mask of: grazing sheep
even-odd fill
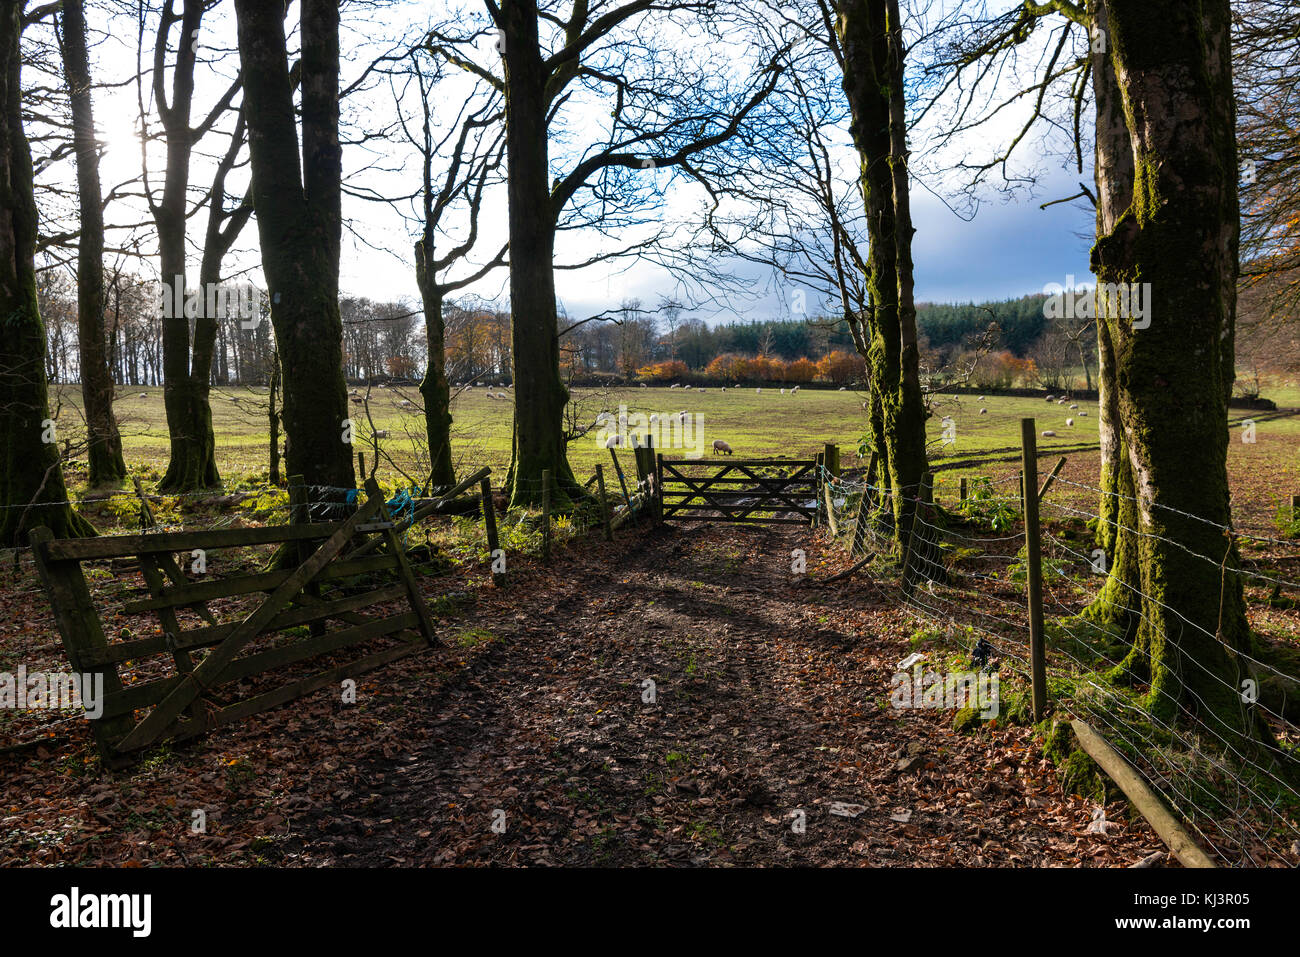
[[[864,411],[869,411],[869,404],[866,400],[862,403],[862,407]]]
[[[781,388],[780,390],[780,394],[784,395],[786,393],[786,389],[785,388]]]
[[[1074,418],[1067,418],[1065,424],[1071,428],[1074,424]]]
[[[353,396],[350,400],[353,404],[361,405],[364,401],[361,397],[357,396]]]
[[[141,393],[137,395],[139,396],[137,397],[143,399],[148,397],[146,393]]]
[[[762,389],[761,388],[756,388],[756,394],[761,394]]]
[[[486,392],[488,393],[485,393],[487,398],[493,400],[497,399],[496,398],[495,394],[491,392]]]
[[[507,394],[503,392],[496,393],[496,398],[503,400],[508,398]]]
[[[675,389],[680,387],[679,383],[674,383],[669,386],[670,389]]]
[[[840,387],[839,387],[838,391],[847,391],[847,387],[842,386]]]
[[[1069,408],[1072,410],[1076,410],[1080,407],[1077,403],[1069,404]]]
[[[1079,413],[1080,416],[1085,417],[1089,414],[1086,410],[1081,410]]]
[[[1047,402],[1051,402],[1056,400],[1056,396],[1049,395],[1045,397]]]
[[[648,387],[647,383],[642,382],[640,385],[641,388],[648,388]]]
[[[708,392],[706,388],[701,387],[696,391],[699,393],[703,393]]]
[[[1060,399],[1056,401],[1058,405],[1062,405],[1066,404],[1064,399]]]
[[[713,440],[712,446],[714,454],[725,454],[730,455],[734,454],[732,449],[728,443],[720,439]]]
[[[986,401],[986,397],[982,395],[981,395],[978,400],[978,401],[982,402]]]
[[[1051,430],[1045,430],[1041,433],[1043,437],[1056,437],[1056,432]]]
[[[385,439],[389,437],[389,434],[387,430],[375,430],[373,433],[373,437],[376,439]]]
[[[412,406],[412,401],[403,399],[399,404],[403,407],[408,407]]]
[[[649,423],[652,425],[656,424],[659,420],[659,416],[656,414],[652,414],[649,418]]]
[[[987,413],[987,409],[986,408],[982,408],[980,409],[979,410],[979,415],[983,415]]]
[[[693,386],[691,384],[687,384],[682,387],[686,390],[690,390]]]
[[[611,449],[622,446],[622,436],[614,435],[607,438],[604,448]]]

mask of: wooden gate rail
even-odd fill
[[[816,511],[817,477],[813,460],[761,459],[719,462],[694,459],[667,459],[659,456],[657,492],[662,520],[681,521],[750,522],[765,524],[810,524]],[[713,468],[713,474],[703,475],[686,474],[688,468]],[[763,474],[757,469],[788,468],[787,474]]]
[[[103,714],[91,724],[104,763],[116,767],[130,762],[133,753],[166,739],[181,740],[287,702],[436,644],[434,623],[376,482],[366,482],[367,499],[346,522],[137,535],[81,540],[54,540],[47,527],[32,530],[34,556],[73,669],[103,678]],[[150,596],[124,603],[125,613],[157,613],[161,634],[108,643],[86,581],[81,562],[137,556]],[[299,543],[303,558],[297,568],[191,581],[174,559],[174,552],[210,551],[253,545]],[[398,639],[398,643],[232,701],[235,683],[380,638]],[[219,622],[207,606],[209,600],[268,592],[253,611],[236,620]],[[119,665],[168,654],[176,673],[124,684]],[[391,574],[394,583],[356,593],[340,587],[327,595],[318,586],[378,572]],[[387,550],[361,559],[339,560],[342,551],[374,534]],[[369,618],[358,612],[404,598],[406,611]],[[190,608],[201,621],[186,628],[176,612]],[[285,632],[310,627],[310,635]],[[326,621],[343,625],[326,631]],[[135,712],[149,709],[139,722]]]

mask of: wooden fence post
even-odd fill
[[[490,478],[485,475],[480,481],[481,505],[489,553],[490,563],[494,565],[496,561],[496,553],[499,548],[499,538],[491,490]],[[495,587],[502,587],[505,582],[505,573],[493,571],[493,583]]]
[[[603,467],[602,463],[596,463],[596,482],[598,491],[602,522],[606,541],[613,541],[610,512],[603,472]]]
[[[1041,560],[1038,495],[1031,494],[1024,497],[1028,604],[1029,610],[1032,701],[1035,722],[1041,721],[1045,715],[1047,707],[1042,599]],[[1022,442],[1022,480],[1024,489],[1037,489],[1036,423],[1034,418],[1023,418],[1021,422]]]
[[[552,473],[550,469],[542,471],[542,488],[543,552],[543,561],[549,561],[551,552],[551,523],[550,519],[551,507],[551,491]]]
[[[963,476],[959,480],[959,501],[964,503],[967,499],[968,491],[967,478]]]
[[[656,453],[654,459],[654,472],[653,476],[654,492],[654,510],[655,522],[658,526],[663,524],[662,477],[663,473],[662,466],[663,453]]]

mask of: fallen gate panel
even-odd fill
[[[125,536],[86,540],[54,540],[46,528],[32,530],[33,551],[72,667],[79,673],[103,676],[103,714],[91,724],[101,756],[110,767],[128,763],[139,750],[159,742],[187,738],[290,701],[312,691],[391,662],[436,643],[431,617],[377,484],[367,482],[368,498],[346,522]],[[122,603],[123,614],[156,613],[159,633],[109,643],[86,581],[82,561],[129,557],[137,559],[150,597]],[[298,545],[296,568],[195,581],[188,578],[174,559],[174,552],[209,552],[255,544]],[[251,612],[241,607],[231,621],[219,622],[207,602],[264,593]],[[377,535],[388,551],[354,559],[358,547],[368,551],[367,535]],[[144,663],[141,679],[125,684],[121,668],[128,663]],[[375,606],[405,600],[406,611],[374,616]],[[378,587],[357,577],[387,573],[390,582]],[[360,650],[378,640],[389,642],[386,648]],[[295,665],[307,668],[307,673],[283,674]],[[170,657],[170,669],[151,660]],[[193,618],[182,621],[180,611],[191,611]],[[318,587],[335,582],[332,593]],[[336,661],[355,648],[349,661]]]

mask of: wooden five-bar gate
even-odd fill
[[[733,460],[687,459],[669,459],[659,455],[656,464],[656,487],[659,515],[663,521],[690,522],[744,522],[764,524],[812,524],[817,513],[818,463],[814,460],[770,459]]]

